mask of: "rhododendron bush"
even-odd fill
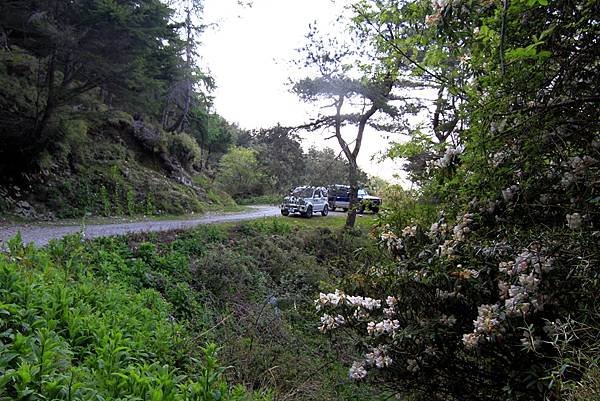
[[[422,184],[414,204],[436,205],[438,217],[395,210],[384,212],[373,234],[382,251],[394,255],[394,264],[369,266],[339,284],[337,290],[321,294],[314,304],[321,315],[319,330],[336,338],[347,336],[354,338],[361,356],[348,365],[350,379],[377,381],[412,399],[468,400],[595,399],[600,396],[599,352],[600,236],[600,120],[597,109],[600,104],[600,4],[592,1],[575,2],[538,0],[405,2],[365,0],[354,5],[356,26],[382,55],[404,56],[406,74],[438,88],[439,98],[448,108],[434,107],[432,140],[424,140],[421,132],[413,138],[414,146],[400,146],[394,155],[415,157],[415,148],[428,160],[410,174]],[[438,123],[443,111],[452,108],[454,118],[444,136]]]

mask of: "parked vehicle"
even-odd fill
[[[350,186],[337,184],[335,185],[331,185],[328,189],[328,200],[329,210],[334,211],[338,208],[340,208],[344,211],[348,210],[350,203]],[[358,212],[363,213],[366,209],[370,210],[374,213],[378,212],[382,203],[381,198],[369,195],[367,191],[362,188],[358,190]]]
[[[282,215],[287,216],[294,213],[299,213],[302,217],[310,218],[315,213],[320,212],[322,216],[327,216],[329,209],[327,191],[327,189],[322,187],[302,186],[294,189],[289,196],[285,197],[280,209]]]
[[[328,203],[330,211],[335,211],[336,208],[341,208],[345,211],[347,211],[349,207],[349,198],[350,186],[346,185],[335,184],[328,187]]]

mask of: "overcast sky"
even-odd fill
[[[204,23],[217,23],[216,27],[208,29],[203,35],[202,62],[216,80],[218,87],[214,94],[214,108],[220,115],[246,129],[267,128],[279,123],[283,125],[295,125],[307,122],[316,115],[314,108],[301,102],[289,90],[289,76],[299,77],[303,74],[289,62],[298,56],[296,50],[304,44],[309,24],[316,21],[321,30],[330,30],[342,36],[345,28],[335,23],[335,19],[342,11],[345,0],[253,0],[253,7],[241,7],[236,0],[204,0]],[[377,175],[389,180],[400,171],[399,164],[389,161],[380,164],[370,159],[387,148],[388,140],[374,131],[365,136],[359,159],[359,166],[372,175]],[[328,146],[338,151],[339,147],[334,139],[324,143],[323,138],[332,134],[327,132],[307,134],[303,144],[306,149],[313,144],[319,147]]]

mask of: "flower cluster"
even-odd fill
[[[402,235],[405,237],[415,237],[417,234],[417,226],[415,225],[411,226],[409,226],[405,227],[402,231]]]
[[[569,187],[576,182],[584,180],[586,176],[587,171],[592,167],[598,164],[598,160],[588,155],[582,157],[578,156],[572,157],[566,162],[562,163],[562,167],[566,170],[563,174],[561,180],[560,185],[565,189]]]
[[[462,339],[464,344],[470,348],[475,346],[480,342],[484,340],[493,341],[504,332],[503,321],[505,320],[505,316],[499,305],[494,304],[492,305],[482,305],[478,307],[478,316],[476,320],[474,320],[474,329],[472,333],[464,334]]]
[[[390,252],[399,251],[404,248],[404,244],[402,239],[397,236],[394,232],[388,229],[382,233],[380,237],[383,244],[385,244]]]
[[[433,26],[437,24],[442,18],[441,12],[439,11],[435,13],[430,15],[427,15],[425,21],[428,26]]]
[[[342,326],[346,323],[346,319],[342,316],[338,314],[336,317],[332,316],[328,314],[324,314],[321,318],[321,324],[318,329],[323,333],[330,331]]]
[[[432,5],[435,11],[434,14],[428,15],[426,17],[425,21],[428,26],[433,26],[437,24],[441,21],[442,17],[442,13],[447,4],[447,0],[433,0]]]
[[[343,326],[349,325],[353,322],[366,322],[366,334],[372,338],[385,336],[394,339],[400,327],[400,321],[393,318],[396,313],[396,309],[398,302],[397,297],[387,296],[384,301],[368,297],[348,295],[337,289],[332,293],[321,293],[315,303],[317,311],[329,310],[327,311],[338,310],[347,315],[325,313],[321,316],[319,330],[323,333],[329,332]],[[355,362],[349,370],[349,377],[353,380],[360,380],[365,378],[369,367],[385,368],[392,364],[392,359],[389,355],[385,345],[379,345],[364,355],[364,361]],[[373,321],[370,314],[377,310],[380,315],[383,311],[384,318],[379,321]]]
[[[354,362],[352,366],[349,370],[349,378],[352,380],[360,380],[364,379],[367,375],[367,372],[364,365],[364,362]]]
[[[371,352],[365,354],[365,362],[367,366],[374,366],[378,368],[382,368],[390,366],[393,362],[391,357],[388,355],[387,348],[383,345],[379,345],[371,350]]]
[[[381,304],[382,304],[381,300],[374,299],[369,297],[355,296],[346,296],[346,300],[347,304],[353,307],[371,311],[375,309],[381,308]]]
[[[390,319],[385,319],[382,321],[377,323],[373,322],[369,322],[367,325],[367,331],[369,335],[381,335],[386,334],[391,336],[392,338],[395,337],[396,331],[399,329],[400,325],[399,321],[395,319],[394,320]]]
[[[465,241],[467,234],[471,232],[470,226],[473,221],[473,214],[467,213],[462,216],[458,222],[452,229],[452,238],[444,241],[438,248],[438,252],[439,256],[444,257],[451,259],[455,258],[456,251],[456,247],[461,243]]]
[[[316,309],[319,311],[329,306],[335,307],[344,302],[346,297],[344,293],[336,289],[334,293],[327,293],[329,294],[320,293],[318,300],[315,300]]]
[[[470,213],[465,213],[461,218],[459,222],[453,229],[453,239],[456,241],[464,241],[465,235],[471,231],[469,226],[473,221],[473,215]]]
[[[463,335],[463,342],[468,347],[473,347],[482,341],[493,341],[505,332],[504,321],[510,317],[524,317],[534,312],[543,310],[543,297],[539,290],[540,285],[543,274],[552,270],[554,259],[541,253],[538,246],[533,246],[534,249],[526,249],[516,256],[515,260],[499,263],[499,273],[505,277],[498,282],[499,298],[504,302],[492,305],[481,305],[478,309],[478,317],[474,322],[474,332]],[[527,340],[529,345],[534,345],[531,341]]]
[[[456,324],[457,318],[453,315],[448,316],[444,314],[440,317],[439,321],[440,321],[443,325],[451,327],[452,325],[453,327],[455,323]]]
[[[383,309],[383,312],[385,316],[389,318],[393,317],[396,313],[396,312],[395,308],[397,304],[397,300],[396,298],[392,296],[388,296],[386,299],[386,303],[388,307]]]
[[[568,214],[566,215],[567,225],[570,229],[575,230],[581,228],[582,222],[582,216],[578,213],[571,213],[573,214]]]
[[[371,352],[366,353],[364,361],[355,361],[349,371],[349,378],[353,380],[359,380],[363,379],[367,376],[367,372],[366,368],[370,367],[383,368],[391,366],[393,362],[392,358],[388,354],[388,349],[384,345],[380,345],[371,349]]]
[[[431,169],[432,168],[437,168],[442,169],[447,168],[454,163],[463,152],[465,148],[458,146],[460,147],[449,147],[445,150],[444,154],[441,158],[433,160],[427,162],[427,166]],[[434,20],[436,15],[430,17],[432,17]]]
[[[502,191],[502,196],[505,201],[508,202],[512,201],[515,197],[518,192],[519,189],[518,185],[513,185],[503,190]]]
[[[439,235],[443,235],[447,234],[448,230],[448,226],[445,222],[444,224],[443,219],[441,220],[432,224],[427,234],[430,238],[435,238]]]
[[[335,292],[327,294],[319,293],[319,299],[315,300],[315,308],[319,311],[326,309],[334,309],[341,306],[346,306],[354,309],[354,318],[358,320],[363,320],[368,318],[370,312],[381,308],[382,300],[366,297],[347,295],[341,291],[336,289]],[[324,332],[337,328],[345,323],[344,317],[340,315],[333,317],[325,313],[321,319],[321,325],[319,329]]]
[[[511,317],[518,316],[525,316],[531,312],[541,310],[543,307],[538,291],[542,274],[553,269],[553,259],[528,249],[526,249],[517,256],[514,261],[500,263],[499,269],[512,283],[510,284],[505,281],[500,281],[498,285],[501,299],[505,301],[504,305],[507,315]]]

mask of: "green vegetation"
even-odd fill
[[[396,68],[395,86],[437,88],[437,98],[429,103],[430,124],[415,127],[398,121],[412,141],[392,148],[390,156],[408,158],[407,169],[421,188],[409,194],[389,187],[386,210],[382,213],[375,233],[395,261],[392,265],[375,265],[348,278],[337,290],[320,296],[321,330],[344,342],[352,338],[363,355],[348,365],[350,376],[359,381],[384,382],[401,397],[413,400],[503,400],[598,399],[598,394],[599,266],[600,127],[597,120],[599,31],[597,2],[539,1],[422,1],[410,2],[363,0],[354,3],[351,25],[374,59],[358,67],[370,80],[386,79],[390,68]],[[359,85],[307,85],[296,86],[306,96],[337,94],[339,100],[353,90],[360,96],[373,96],[381,87],[365,90]],[[402,98],[400,91],[373,102],[373,108]],[[339,68],[324,83],[337,83],[346,70]],[[327,62],[336,58],[313,58]]]
[[[257,393],[253,396],[241,387],[228,386],[224,377],[224,370],[216,361],[217,349],[214,344],[200,345],[194,341],[189,326],[172,318],[173,308],[157,290],[141,284],[149,277],[149,269],[139,260],[125,260],[123,254],[97,246],[90,250],[77,236],[53,244],[41,251],[22,246],[17,238],[9,243],[10,252],[0,255],[0,291],[2,295],[0,329],[2,340],[0,344],[0,396],[4,399],[23,400],[62,399],[67,400],[116,399],[120,398],[186,400],[267,400],[270,396]]]
[[[13,240],[0,256],[0,398],[26,400],[58,399],[339,400],[561,400],[598,400],[600,392],[600,303],[600,145],[599,104],[600,3],[592,0],[433,1],[357,0],[348,10],[349,37],[321,38],[314,25],[302,52],[308,77],[292,87],[302,99],[317,103],[325,113],[304,128],[332,130],[347,161],[328,149],[303,152],[292,128],[279,127],[247,133],[209,112],[212,79],[193,66],[202,2],[192,1],[178,13],[161,1],[47,0],[7,1],[0,3],[0,211],[20,210],[26,217],[35,217],[27,200],[60,216],[123,215],[196,212],[212,208],[236,208],[235,200],[269,198],[298,184],[326,184],[348,180],[354,191],[362,178],[356,164],[366,127],[406,134],[411,140],[390,148],[389,158],[406,158],[411,179],[420,185],[413,192],[375,181],[386,196],[380,215],[337,214],[330,218],[274,218],[175,232],[85,241],[74,236],[37,250]],[[411,125],[411,114],[427,113],[431,124]],[[433,89],[437,96],[420,99],[415,89]],[[354,127],[352,143],[341,132]]]
[[[199,26],[201,8],[199,2],[193,2],[186,8],[187,14],[159,0],[110,2],[100,0],[63,2],[61,1],[4,1],[0,6],[0,193],[0,213],[29,219],[79,217],[89,214],[108,216],[200,212],[209,207],[228,206],[231,197],[221,197],[210,179],[201,187],[194,184],[194,176],[212,176],[212,169],[233,141],[236,130],[221,118],[209,112],[208,94],[214,86],[211,78],[193,66]]]
[[[301,185],[326,186],[337,183],[344,183],[348,181],[349,163],[330,148],[318,149],[312,146],[306,153],[302,150],[299,136],[290,128],[277,126],[272,128],[238,134],[236,141],[238,145],[230,148],[228,153],[222,157],[215,179],[216,185],[233,196],[235,200],[241,204],[262,203],[278,204],[291,189]],[[368,175],[359,169],[357,173],[362,185],[369,181]]]
[[[183,214],[231,207],[235,201],[264,196],[281,196],[295,186],[305,184],[327,184],[346,181],[348,164],[329,150],[303,152],[298,137],[292,129],[279,126],[261,131],[244,131],[211,112],[211,92],[215,86],[214,80],[197,66],[199,37],[203,30],[201,1],[171,2],[156,0],[114,2],[99,0],[62,2],[54,0],[11,1],[0,3],[0,214],[31,220],[80,217],[88,214],[103,216]]]
[[[124,397],[215,400],[270,399],[271,392],[276,399],[353,400],[380,399],[379,390],[350,383],[338,358],[347,354],[346,350],[333,347],[326,338],[315,336],[316,324],[313,300],[324,282],[334,282],[380,256],[361,232],[332,231],[324,225],[325,219],[302,220],[301,227],[287,219],[276,218],[233,225],[207,226],[191,231],[105,239],[87,242],[72,236],[40,250],[22,246],[17,238],[9,243],[10,251],[0,257],[1,324],[0,369],[3,373],[0,383],[0,395],[14,399],[80,399]],[[218,343],[221,366],[215,363],[216,349],[212,342]],[[226,386],[226,381],[244,386]]]

